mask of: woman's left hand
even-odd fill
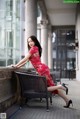
[[[18,67],[17,66],[12,64],[11,67],[17,69]]]

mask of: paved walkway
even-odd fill
[[[11,111],[15,113],[12,113],[9,111],[14,110],[14,105],[13,108],[7,111],[8,115],[8,119],[80,119],[80,82],[75,80],[71,80],[65,79],[61,81],[67,84],[68,84],[69,90],[69,92],[68,97],[72,99],[73,103],[73,108],[72,106],[69,108],[68,109],[63,107],[64,104],[65,106],[65,102],[58,96],[53,97],[53,103],[54,104],[50,105],[50,110],[48,113],[46,110],[46,106],[45,99],[43,99],[43,102],[41,102],[38,100],[33,100],[29,101],[28,105],[30,106],[25,105],[20,111],[18,107],[17,106],[16,111]]]

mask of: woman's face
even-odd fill
[[[31,47],[35,46],[35,45],[34,41],[30,38],[29,37],[28,42],[29,46]]]

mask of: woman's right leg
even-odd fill
[[[48,91],[52,92],[56,90],[58,91],[58,95],[62,98],[63,98],[66,103],[69,101],[69,100],[65,94],[63,93],[64,87],[61,85],[57,85],[59,86],[51,86],[47,88],[48,90]],[[63,90],[62,91],[62,89],[63,89]]]
[[[56,85],[58,86],[50,86],[46,89],[49,91],[51,91],[51,92],[56,90],[61,89],[66,91],[66,88],[61,85]]]
[[[66,88],[64,86],[60,85],[58,85],[56,86],[50,74],[48,73],[50,72],[45,72],[44,76],[46,77],[48,86],[50,87],[46,88],[49,90],[47,91],[53,91],[58,89],[62,89],[62,90],[66,91]]]

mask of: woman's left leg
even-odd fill
[[[66,105],[69,100],[67,96],[65,95],[61,89],[58,89],[58,95],[62,98],[63,98],[66,103]]]
[[[73,104],[72,100],[67,98],[67,96],[61,91],[63,90],[58,89],[58,95],[62,98],[63,98],[66,103],[67,104],[63,107],[68,108],[69,108],[72,103],[72,107],[73,105]]]

